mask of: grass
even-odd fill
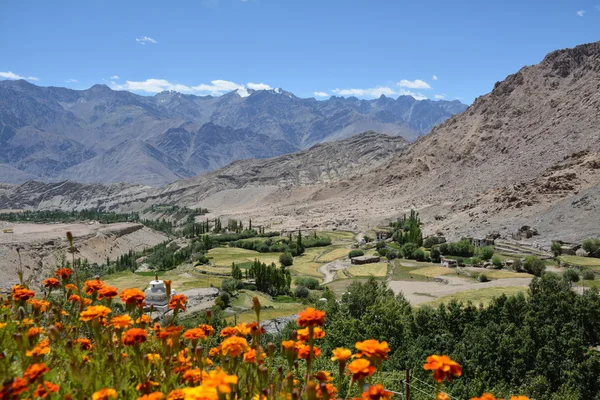
[[[268,264],[274,263],[279,264],[279,258],[282,253],[262,253],[255,251],[232,247],[219,247],[209,250],[208,255],[210,262],[217,266],[230,268],[232,263],[241,264],[251,262],[258,258],[262,262]]]
[[[584,286],[590,288],[599,288],[600,290],[600,280],[598,279],[594,279],[596,280],[580,280],[577,284],[577,285]]]
[[[348,286],[354,282],[356,281],[361,282],[366,282],[368,278],[355,278],[353,279],[348,279],[336,280],[327,284],[326,286],[336,294],[336,296],[340,296],[347,291]]]
[[[291,298],[287,296],[281,296],[274,301],[268,296],[260,292],[256,291],[241,290],[237,298],[232,299],[231,306],[241,308],[246,310],[239,313],[235,316],[228,317],[227,320],[232,321],[237,318],[237,322],[253,322],[256,318],[252,306],[252,299],[254,296],[258,297],[262,307],[260,316],[262,320],[266,320],[295,314],[305,308],[305,306],[296,302]]]
[[[436,276],[450,274],[454,273],[454,270],[445,267],[437,266],[432,266],[430,267],[426,267],[413,270],[410,274],[415,275],[419,275],[432,278]]]
[[[322,263],[326,263],[331,262],[338,259],[346,257],[350,251],[349,249],[345,248],[333,248],[330,250],[328,250],[319,256],[316,260],[317,261]]]
[[[211,274],[224,275],[230,275],[231,273],[231,267],[227,268],[228,267],[218,267],[207,265],[201,265],[196,267],[196,270],[204,272]]]
[[[414,267],[408,267],[403,265],[395,260],[394,260],[392,272],[390,276],[390,280],[401,281],[412,281],[410,280],[419,281],[426,281],[430,279],[422,275],[414,275],[410,273],[416,270]]]
[[[314,261],[317,257],[325,251],[326,251],[327,247],[315,247],[313,248],[306,249],[303,255],[298,257],[294,257],[294,264],[290,268],[294,276],[310,276],[320,278],[324,276],[318,272],[318,268],[322,265]]]
[[[195,288],[209,287],[211,285],[218,287],[221,285],[222,279],[209,276],[201,277],[197,277],[193,276],[188,273],[184,273],[176,269],[159,274],[160,279],[167,279],[173,281],[172,285],[173,289],[180,291]],[[148,286],[152,277],[137,274],[127,271],[123,271],[101,277],[108,285],[116,287],[120,290],[127,288],[137,288],[144,291]]]
[[[494,270],[482,269],[480,273],[485,274],[488,278],[493,279],[519,278],[533,278],[533,275],[526,273],[520,273],[508,271],[500,270]]]
[[[580,256],[564,255],[559,257],[560,260],[565,263],[576,266],[589,267],[600,269],[600,258],[584,257]]]
[[[351,243],[354,241],[355,233],[347,231],[325,231],[323,232],[319,232],[318,235],[321,236],[329,237],[333,242],[347,242]]]
[[[297,303],[291,304],[284,304],[288,307],[282,308],[262,309],[260,315],[262,321],[283,317],[299,313],[301,311],[306,308],[304,305]],[[249,323],[255,321],[256,317],[253,311],[248,311],[239,313],[234,316],[227,317],[226,320],[230,322],[237,320],[237,323]]]
[[[351,275],[356,276],[370,276],[372,275],[376,277],[385,277],[387,274],[388,262],[379,262],[381,263],[376,263],[361,265],[353,265],[347,268],[347,270]]]
[[[528,289],[526,286],[513,286],[511,287],[493,287],[482,289],[471,290],[444,296],[423,304],[429,306],[436,307],[443,303],[448,303],[453,300],[465,303],[470,301],[476,305],[482,304],[485,306],[489,305],[493,298],[501,296],[503,294],[510,296],[522,293],[526,294]]]

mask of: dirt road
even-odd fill
[[[324,279],[322,284],[326,284],[331,282],[335,279],[336,271],[344,269],[350,266],[350,260],[344,259],[339,259],[323,265],[317,270],[324,275]]]

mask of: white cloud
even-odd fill
[[[147,36],[142,36],[144,37],[136,38],[136,42],[141,43],[139,44],[145,45],[146,43],[150,43],[155,44],[158,42],[156,40],[152,38]]]
[[[314,92],[314,96],[317,97],[330,97],[330,95],[328,93],[324,92]]]
[[[584,10],[580,10],[576,12],[576,15],[580,17],[583,17],[585,15],[586,11]]]
[[[426,100],[427,98],[427,96],[421,93],[417,92],[412,92],[408,90],[402,89],[400,89],[397,94],[399,95],[410,96],[411,96],[417,100]]]
[[[433,75],[432,78],[435,82],[436,81],[438,80],[438,77],[435,75]]]
[[[338,95],[343,96],[348,96],[363,97],[372,98],[379,97],[382,95],[390,96],[396,94],[392,88],[386,87],[374,87],[376,88],[358,89],[333,89],[332,92]]]
[[[436,94],[435,96],[434,94],[434,99],[439,100],[443,99],[447,96],[444,94]]]
[[[40,79],[36,77],[24,77],[9,71],[6,72],[0,72],[0,78],[4,78],[8,79],[17,80],[21,79],[31,81],[37,81]]]
[[[418,79],[413,81],[406,80],[402,80],[398,82],[398,86],[403,87],[405,87],[411,89],[431,89],[431,86],[426,82]]]
[[[121,78],[117,75],[112,76],[110,79],[113,80],[118,80]]]
[[[270,90],[273,88],[268,85],[264,83],[254,83],[250,82],[246,85],[247,87],[247,88],[255,90]]]
[[[210,85],[208,84],[201,84],[190,88],[194,91],[201,92],[208,92],[212,95],[221,95],[221,94],[243,88],[243,86],[233,82],[224,80],[213,80]]]
[[[64,82],[69,83],[78,83],[80,82],[76,79],[68,79]]]

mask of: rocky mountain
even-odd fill
[[[280,89],[260,90],[241,89],[219,97],[187,95],[175,92],[165,92],[152,96],[141,96],[125,91],[115,91],[104,85],[97,85],[81,91],[55,87],[40,87],[24,81],[0,81],[0,163],[21,171],[17,173],[8,168],[0,168],[0,182],[21,182],[32,177],[47,181],[70,179],[86,182],[119,182],[142,183],[156,186],[224,166],[238,159],[271,157],[307,148],[317,143],[343,139],[364,131],[373,130],[413,140],[467,106],[457,101],[418,101],[408,95],[393,99],[384,96],[373,101],[334,97],[328,100],[302,99]]]

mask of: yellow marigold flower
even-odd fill
[[[42,283],[44,287],[53,289],[56,288],[60,287],[60,282],[58,279],[54,278],[47,278]]]
[[[384,389],[383,385],[379,384],[370,386],[362,395],[362,398],[366,400],[387,400],[392,399],[393,393]]]
[[[33,309],[40,312],[44,312],[48,310],[51,304],[48,301],[44,300],[29,299],[28,301],[27,299],[27,303],[31,305]]]
[[[352,379],[355,381],[363,379],[374,374],[377,369],[366,359],[356,359],[349,364],[347,368],[353,374]]]
[[[96,306],[88,306],[85,310],[80,313],[80,320],[86,322],[95,319],[103,318],[107,316],[111,311],[111,309],[105,306],[100,305]]]
[[[163,393],[159,392],[155,392],[147,394],[146,394],[141,397],[140,397],[136,400],[163,400],[165,399],[165,395]]]
[[[181,389],[176,389],[169,393],[167,400],[185,400],[185,394],[183,390]]]
[[[110,322],[112,326],[116,329],[123,329],[127,328],[133,324],[133,322],[132,318],[128,315],[120,315],[112,318],[111,318]]]
[[[180,390],[183,394],[183,399],[188,400],[218,400],[218,393],[216,388],[212,388],[204,386],[205,385],[201,385],[196,387],[190,388],[185,388]],[[171,399],[170,395],[168,399]],[[172,398],[175,399],[175,397]]]
[[[183,337],[186,339],[191,340],[208,339],[204,330],[200,328],[193,328],[184,332]]]
[[[358,342],[354,345],[359,351],[358,356],[363,356],[370,359],[375,357],[382,360],[386,360],[390,351],[389,347],[387,342],[380,342],[374,339],[370,339],[362,342]]]
[[[485,393],[480,397],[471,398],[471,400],[496,400],[495,396],[490,393]],[[514,396],[510,399],[512,400],[513,398],[516,400],[526,400],[524,399],[520,399]],[[438,399],[441,400],[449,400],[447,396],[446,399]]]
[[[450,398],[448,394],[444,392],[438,392],[436,395],[436,400],[450,400]]]
[[[222,354],[227,355],[234,358],[249,350],[248,344],[245,338],[233,336],[225,339],[221,344]]]
[[[333,357],[330,359],[333,361],[345,362],[351,358],[352,357],[352,353],[349,349],[339,347],[341,348],[337,348],[332,351]]]
[[[49,339],[45,339],[40,341],[38,345],[31,350],[26,351],[26,356],[30,357],[34,357],[44,355],[49,353],[50,352],[49,343],[50,343]]]
[[[124,289],[119,296],[122,301],[127,304],[138,304],[142,303],[145,299],[145,297],[144,293],[140,290],[136,288],[131,288],[133,289]]]
[[[308,341],[310,338],[309,331],[309,327],[302,329],[297,330],[298,339],[302,341]],[[325,337],[325,333],[321,328],[317,327],[316,327],[314,328],[313,329],[313,338],[316,339],[320,339]]]
[[[0,323],[0,329],[2,329],[7,326],[7,323]]]
[[[92,396],[92,400],[103,400],[116,399],[117,397],[117,393],[115,389],[110,388],[100,389],[102,390],[95,392]]]
[[[462,372],[462,369],[460,365],[445,355],[440,356],[438,355],[432,355],[427,358],[427,363],[422,367],[426,370],[433,370],[433,378],[439,383],[443,382],[446,378],[450,380],[453,376],[461,376]]]
[[[161,354],[155,353],[148,353],[147,356],[147,358],[150,363],[154,363],[161,360],[162,359],[160,355]]]
[[[231,393],[231,389],[230,385],[237,384],[239,378],[235,375],[229,375],[224,371],[220,369],[210,370],[206,375],[203,380],[202,385],[208,388],[216,388],[220,393],[225,394]]]
[[[315,326],[323,326],[325,319],[325,312],[312,308],[308,308],[300,313],[298,318],[297,323],[300,327]]]
[[[17,321],[17,324],[19,325],[23,324],[21,325],[30,326],[35,324],[34,320],[30,318],[24,318],[23,320],[19,321]]]
[[[511,396],[511,400],[528,400],[530,399],[526,396]]]
[[[250,335],[251,331],[251,329],[249,325],[245,323],[241,323],[237,325],[236,324],[235,328],[237,332],[240,336],[246,336]]]
[[[35,327],[30,327],[27,334],[30,339],[39,335],[45,333],[45,331],[43,328]]]
[[[133,345],[139,344],[147,341],[147,334],[146,330],[139,328],[132,328],[127,331],[123,334],[122,341],[123,344],[128,346]]]
[[[39,364],[34,364],[30,365],[24,373],[23,375],[30,383],[34,382],[39,378],[49,371],[49,369],[46,365],[42,363],[37,363]]]
[[[283,342],[281,344],[283,349],[287,350],[294,349],[295,347],[295,341],[289,340],[285,341],[281,341]]]
[[[151,323],[152,321],[152,320],[148,315],[144,314],[141,317],[137,318],[135,322],[138,324],[145,323]]]
[[[93,280],[89,280],[84,283],[84,290],[86,294],[91,294],[96,293],[106,284],[102,281],[97,279]]]

